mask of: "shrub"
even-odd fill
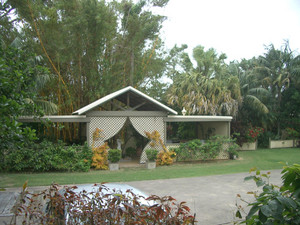
[[[235,140],[221,136],[214,136],[207,140],[204,144],[201,140],[197,139],[185,143],[181,143],[179,148],[173,150],[176,152],[178,161],[200,160],[208,160],[216,158],[223,149],[223,144],[228,143],[229,147],[225,149],[231,156],[235,155],[238,156],[238,154],[237,150],[239,147],[235,142]]]
[[[154,149],[149,149],[145,150],[147,157],[148,161],[155,161],[157,158],[158,150]]]
[[[246,133],[246,138],[248,142],[255,142],[259,136],[260,136],[264,133],[264,129],[260,127],[251,127],[251,129],[250,127]]]
[[[283,131],[285,132],[287,137],[285,138],[290,139],[297,139],[299,136],[299,132],[297,131],[293,128],[287,128]]]
[[[108,148],[109,150],[108,143],[106,142],[101,146],[97,147],[93,147],[92,150],[93,151],[92,162],[91,166],[95,168],[95,169],[102,170],[107,170],[108,168]]]
[[[255,168],[251,169],[250,172],[255,172],[255,175],[249,176],[244,179],[246,180],[255,180],[257,187],[262,187],[262,191],[260,194],[256,192],[248,192],[253,195],[255,199],[254,202],[246,202],[248,207],[251,207],[245,218],[241,223],[250,224],[300,224],[300,164],[295,164],[292,166],[285,166],[281,173],[282,184],[283,185],[279,187],[275,185],[269,183],[270,173],[265,174],[261,174],[261,172]],[[237,218],[242,218],[243,207],[240,205],[238,205],[238,210],[236,213]],[[243,203],[246,200],[241,199]],[[242,197],[239,195],[237,196],[240,198]]]
[[[4,159],[5,171],[22,171],[35,172],[58,171],[87,171],[90,169],[92,153],[90,149],[86,143],[84,146],[65,146],[65,143],[61,142],[55,143],[44,141],[40,143],[34,143],[29,146],[24,147],[19,149],[11,149],[6,152]]]
[[[33,194],[26,191],[26,185],[23,185],[23,191],[21,192],[20,199],[14,210],[14,220],[18,215],[23,215],[23,224],[144,224],[142,225],[155,224],[195,224],[195,217],[190,214],[190,210],[185,202],[177,203],[175,199],[170,196],[161,197],[157,196],[150,196],[145,200],[156,203],[152,205],[140,204],[145,198],[136,194],[129,190],[125,193],[119,192],[117,195],[103,185],[99,185],[96,187],[98,190],[94,192],[75,192],[76,186],[66,188],[63,195],[58,190],[60,189],[58,185],[52,185],[49,189],[42,192]],[[46,199],[48,206],[46,211],[38,199]],[[68,221],[66,223],[65,218],[68,214]]]
[[[116,163],[120,161],[121,157],[122,151],[118,149],[110,149],[108,152],[108,160],[112,163]]]
[[[173,151],[165,151],[163,150],[159,152],[157,156],[157,165],[169,165],[173,164],[174,161],[176,157],[176,153]]]

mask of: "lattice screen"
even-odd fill
[[[97,127],[102,131],[100,134],[101,136],[94,144],[95,147],[103,145],[105,141],[109,139],[115,135],[121,130],[125,123],[128,117],[91,117],[89,131],[89,143],[92,147],[93,139],[93,134]],[[164,140],[165,128],[164,124],[163,117],[129,117],[130,121],[137,132],[146,138],[145,132],[149,132],[151,133],[156,130],[160,133],[162,140]],[[150,142],[144,148],[140,159],[140,163],[145,163],[147,158],[145,153],[145,149],[151,149]],[[161,150],[161,146],[156,146],[157,150]]]
[[[162,140],[164,140],[164,133],[165,129],[164,124],[163,117],[129,117],[130,121],[138,133],[145,137],[146,137],[145,132],[149,132],[151,133],[156,130],[157,131],[158,131],[161,136]],[[154,148],[150,146],[150,141],[144,148],[142,154],[141,153],[140,163],[145,163],[147,159],[145,152],[146,149],[152,148]],[[162,150],[163,149],[159,146],[156,146],[154,147],[158,150]]]
[[[90,123],[89,136],[89,142],[90,146],[92,145],[93,141],[93,134],[97,127],[101,130],[100,136],[101,134],[101,138],[100,138],[94,143],[95,147],[97,147],[103,145],[105,141],[109,139],[115,135],[121,130],[124,125],[126,121],[127,117],[91,117]]]

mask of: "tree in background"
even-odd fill
[[[270,92],[271,96],[268,101],[268,107],[271,113],[269,115],[274,118],[273,120],[273,127],[276,128],[278,137],[281,133],[282,122],[282,115],[281,111],[282,99],[283,93],[287,91],[290,85],[292,77],[292,74],[299,74],[299,64],[293,63],[296,59],[295,58],[294,53],[290,48],[287,41],[281,49],[275,49],[274,45],[270,45],[266,47],[266,53],[262,56],[258,56],[258,63],[254,69],[254,73],[256,73],[258,77],[261,81],[261,87]]]
[[[135,3],[129,0],[123,1],[71,0],[67,1],[49,0],[51,1],[33,0],[20,1],[14,0],[8,0],[9,5],[17,10],[15,16],[22,24],[21,29],[23,41],[27,48],[38,55],[43,57],[45,64],[54,75],[46,87],[40,89],[39,93],[58,105],[58,114],[70,114],[76,110],[108,94],[125,86],[130,85],[144,90],[159,85],[158,79],[163,75],[165,66],[165,54],[162,48],[163,44],[158,35],[165,17],[152,14],[151,7],[163,7],[167,4],[168,0],[142,0]],[[67,123],[62,135],[65,139],[76,139],[79,133],[78,124]],[[61,135],[59,130],[57,128],[55,136]]]
[[[218,55],[214,49],[209,49],[208,51],[204,51],[204,47],[198,45],[193,51],[193,56],[197,63],[196,67],[190,67],[190,60],[184,59],[185,64],[181,68],[191,68],[189,71],[179,72],[174,76],[172,86],[171,86],[168,94],[169,98],[169,104],[185,108],[189,114],[220,115],[236,115],[238,111],[238,106],[241,100],[239,84],[239,80],[235,77],[227,73],[227,66],[224,61],[227,58],[225,54]]]

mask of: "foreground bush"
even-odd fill
[[[91,149],[86,144],[83,146],[67,146],[62,142],[57,143],[53,143],[48,141],[44,141],[40,143],[34,143],[29,146],[25,146],[21,148],[11,149],[7,150],[4,155],[4,165],[3,170],[8,171],[23,171],[34,172],[57,171],[87,171],[90,169],[92,153]]]
[[[59,186],[53,184],[49,189],[39,194],[31,194],[26,191],[26,186],[23,186],[23,191],[21,194],[20,204],[16,205],[14,209],[15,214],[14,219],[18,217],[22,219],[24,224],[146,224],[179,224],[195,224],[195,217],[189,214],[190,210],[184,202],[177,203],[175,199],[169,196],[161,197],[155,196],[151,196],[146,199],[142,196],[137,195],[128,189],[125,193],[120,192],[114,193],[110,192],[104,185],[97,186],[98,191],[94,192],[75,192],[76,186],[66,188],[64,193],[59,192]],[[45,199],[47,207],[36,199]],[[143,203],[143,199],[153,203],[149,205]]]
[[[243,199],[238,195],[239,198],[241,198],[242,202],[246,202],[248,207],[250,207],[249,213],[246,213],[246,218],[240,223],[251,224],[249,225],[264,224],[296,225],[300,224],[300,164],[295,164],[292,166],[285,166],[281,173],[282,175],[282,186],[277,186],[269,183],[270,173],[265,174],[255,169],[250,170],[256,174],[245,178],[245,180],[255,180],[257,187],[262,187],[261,193],[257,192],[250,192],[247,194],[252,194],[255,199],[253,202],[248,202]],[[240,205],[236,205],[238,206],[238,210],[236,214],[237,218],[242,218],[242,213],[245,212],[244,208]]]

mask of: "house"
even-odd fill
[[[70,115],[60,116],[45,116],[39,119],[30,117],[25,117],[19,118],[19,122],[38,122],[42,119],[48,119],[54,122],[76,122],[85,124],[85,134],[88,144],[95,147],[100,146],[111,139],[118,137],[114,143],[118,148],[122,148],[124,144],[122,130],[126,126],[132,125],[134,132],[147,139],[146,132],[153,133],[151,132],[158,131],[162,140],[163,140],[167,147],[175,147],[179,144],[167,142],[167,124],[174,123],[196,123],[197,137],[204,140],[210,135],[215,135],[230,136],[230,128],[231,116],[195,116],[177,115],[178,113],[172,109],[134,88],[129,86],[110,94],[79,109]],[[151,148],[150,141],[148,141],[139,154],[140,163],[144,163],[146,159],[145,149]]]

